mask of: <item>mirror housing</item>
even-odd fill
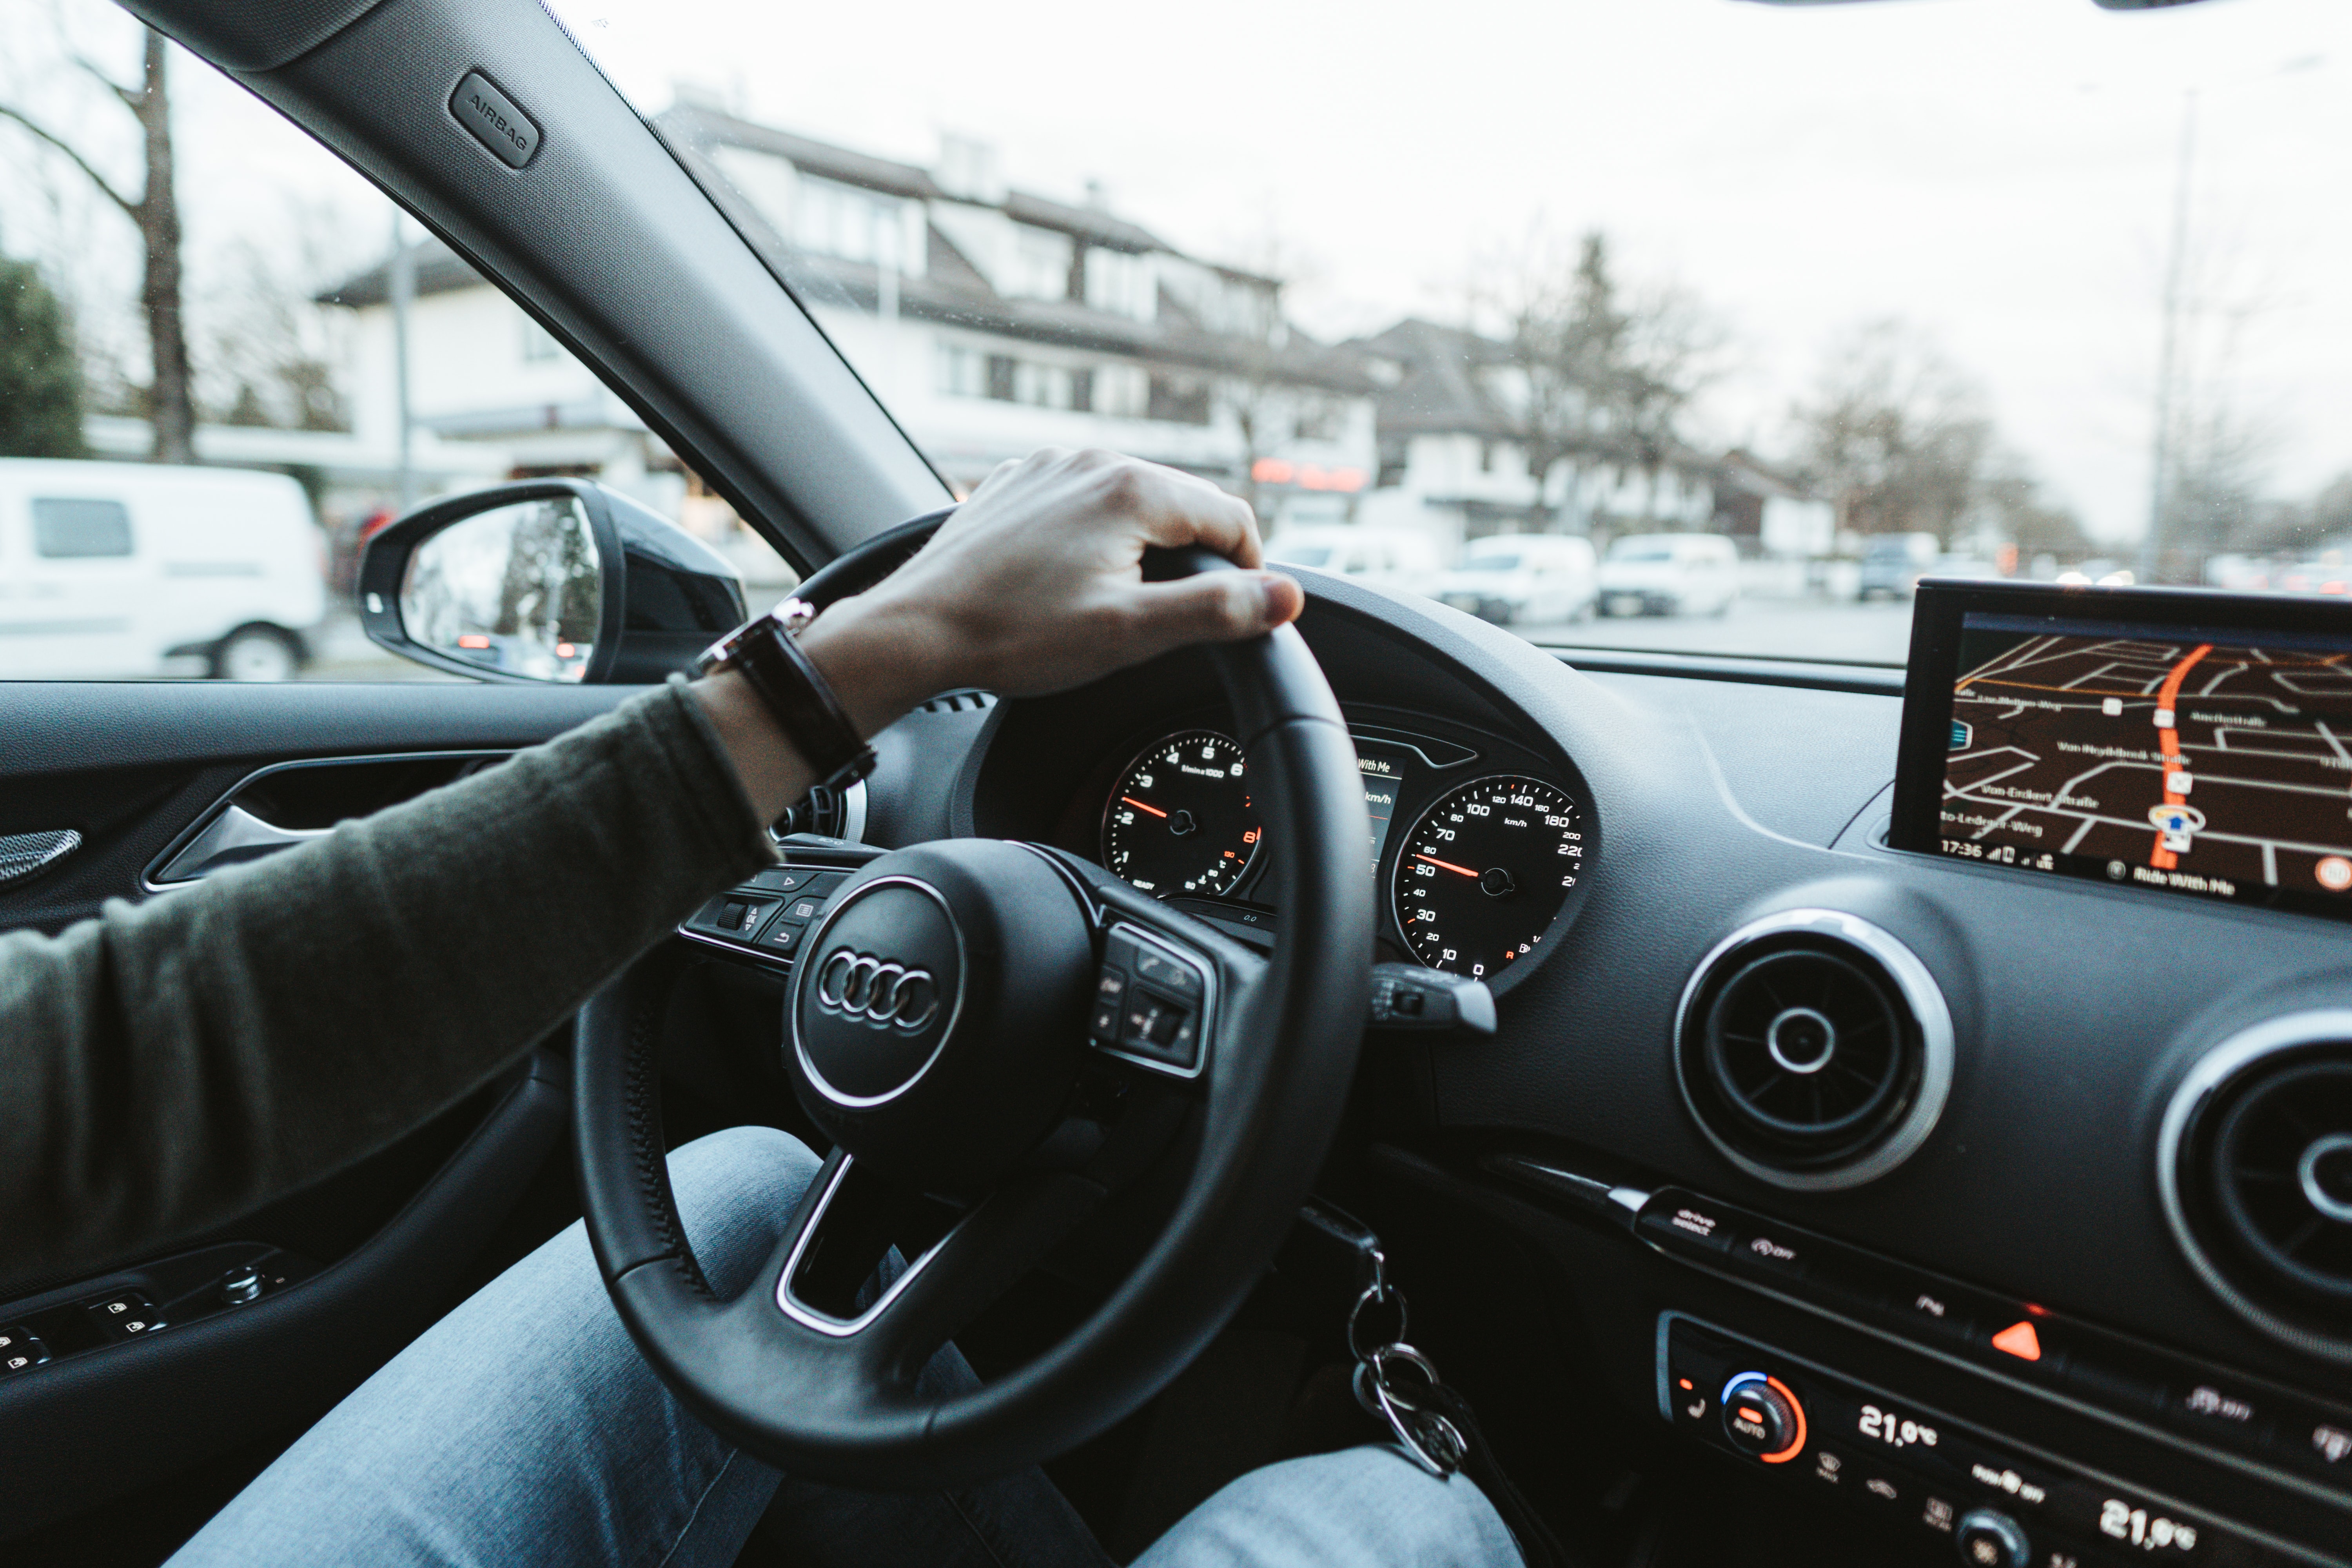
[[[494,683],[654,683],[689,668],[699,653],[749,617],[740,577],[725,556],[635,500],[593,481],[563,477],[520,481],[434,501],[392,522],[366,541],[354,588],[362,627],[373,643],[420,665]],[[514,508],[524,518],[526,503],[543,503],[535,519],[545,539],[553,539],[571,552],[564,560],[543,563],[537,587],[553,585],[562,603],[533,628],[539,637],[511,637],[488,626],[468,634],[462,640],[471,657],[453,645],[436,646],[409,626],[422,553],[429,567],[445,563],[429,548],[437,539],[450,558],[467,552],[448,548],[461,525]],[[486,566],[493,559],[483,547],[470,551],[474,564]],[[546,575],[547,566],[571,573],[565,583]],[[531,657],[509,659],[507,651],[516,646]]]

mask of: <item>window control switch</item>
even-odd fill
[[[49,1359],[49,1354],[42,1340],[20,1326],[0,1326],[0,1378],[26,1370]]]
[[[84,1312],[101,1335],[112,1343],[143,1337],[164,1326],[151,1300],[140,1291],[122,1291],[88,1306]]]

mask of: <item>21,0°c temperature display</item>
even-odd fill
[[[1565,900],[1587,871],[1587,838],[1581,809],[1563,789],[1529,776],[1505,774],[1482,778],[1446,794],[1423,813],[1401,847],[1394,875],[1393,899],[1401,931],[1409,948],[1428,966],[1480,979],[1532,957]]]

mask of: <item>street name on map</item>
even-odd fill
[[[2352,891],[2352,653],[2152,636],[1993,636],[1964,634],[1940,811],[1940,847],[1946,856],[2230,899]]]

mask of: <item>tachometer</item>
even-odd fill
[[[1213,731],[1195,730],[1167,736],[1148,748],[1118,775],[1106,809],[1103,831],[1104,865],[1139,889],[1163,897],[1174,894],[1221,894],[1234,888],[1249,867],[1261,838],[1258,819],[1250,801],[1241,750],[1233,740]]]
[[[1480,978],[1532,957],[1555,915],[1585,870],[1587,842],[1580,808],[1564,790],[1532,777],[1500,773],[1451,790],[1425,811],[1402,846],[1394,877],[1393,900],[1401,932],[1414,955],[1433,968]]]

